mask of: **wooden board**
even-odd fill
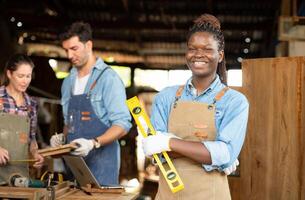
[[[3,198],[12,198],[36,200],[47,200],[49,196],[49,191],[45,188],[32,188],[14,187],[0,187],[0,197]],[[63,195],[68,194],[71,189],[70,190],[69,184],[68,182],[64,182],[54,186],[56,199],[62,196]]]
[[[257,59],[246,60],[242,63],[243,77],[243,85],[242,89],[249,101],[250,105],[249,119],[246,140],[240,158],[240,177],[233,177],[229,178],[231,192],[233,200],[259,200],[266,199],[270,200],[305,199],[305,184],[304,145],[305,103],[305,61],[304,57],[289,58]]]
[[[5,198],[9,198],[28,199],[35,200],[42,199],[47,199],[48,191],[47,193],[46,189],[28,188],[7,187],[0,187],[0,197]]]
[[[38,153],[42,155],[43,157],[50,156],[60,155],[68,153],[77,148],[77,145],[72,143],[70,144],[68,144],[62,145],[58,147],[54,147],[42,149],[38,150]]]
[[[135,200],[138,196],[138,194],[128,193],[117,194],[103,193],[93,193],[90,195],[87,194],[82,191],[78,190],[74,190],[58,198],[55,199],[60,200]]]

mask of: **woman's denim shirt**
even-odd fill
[[[222,98],[218,101],[216,103],[215,124],[217,132],[216,139],[215,141],[202,141],[202,142],[211,154],[212,164],[210,165],[202,165],[208,171],[215,169],[222,170],[232,165],[232,164],[237,158],[240,152],[245,139],[248,117],[249,105],[248,101],[244,95],[237,91],[232,89],[229,89]],[[176,92],[179,86],[172,86],[162,90],[159,94],[156,95],[152,108],[152,112],[151,121],[156,131],[167,132],[168,130],[168,121],[173,103],[176,95]],[[215,96],[226,86],[221,83],[218,74],[215,80],[205,91],[198,95],[197,95],[194,87],[191,81],[191,77],[187,82],[181,96],[181,100],[199,102],[211,104],[214,100]]]

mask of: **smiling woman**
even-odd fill
[[[37,153],[38,146],[36,140],[37,116],[37,105],[36,101],[27,94],[26,91],[31,81],[32,77],[32,73],[34,66],[33,62],[31,60],[28,56],[21,54],[16,54],[10,58],[6,64],[1,82],[0,93],[0,111],[7,113],[12,114],[28,117],[30,120],[30,132],[29,136],[30,146],[30,151],[33,157],[36,161],[33,166],[39,169],[42,165],[44,160],[42,156]],[[4,165],[8,163],[10,159],[9,155],[10,153],[5,149],[0,147],[0,165]]]
[[[244,95],[226,86],[226,72],[224,56],[224,37],[221,29],[219,20],[215,17],[208,14],[204,14],[195,20],[188,33],[187,40],[187,50],[185,55],[187,64],[192,74],[185,84],[166,88],[156,95],[152,108],[151,115],[151,121],[155,130],[161,133],[143,139],[143,148],[145,155],[150,156],[153,154],[165,151],[170,151],[169,154],[173,159],[174,164],[185,186],[184,190],[178,192],[174,194],[171,192],[165,180],[161,175],[160,179],[158,191],[156,199],[164,199],[168,200],[173,199],[219,199],[226,200],[231,199],[230,192],[227,179],[227,175],[233,172],[238,164],[237,158],[239,154],[245,138],[249,107],[248,102]]]

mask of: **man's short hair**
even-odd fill
[[[80,41],[82,42],[86,42],[90,40],[92,40],[92,30],[90,24],[88,23],[83,22],[79,21],[80,22],[75,22],[66,28],[65,27],[65,31],[59,35],[59,38],[61,42],[71,38],[71,37],[78,36]]]

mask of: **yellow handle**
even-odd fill
[[[159,167],[159,168],[172,192],[175,193],[183,189],[184,189],[184,185],[170,158],[167,153],[168,152],[163,152],[159,154],[154,154],[153,156],[157,163]],[[133,98],[127,100],[127,105],[136,123],[137,124],[141,134],[144,136],[142,137],[147,137],[150,135],[155,135],[156,133],[148,117],[148,116],[144,110],[141,106],[139,101],[137,97],[133,97]],[[161,162],[160,158],[164,158],[165,160]]]

